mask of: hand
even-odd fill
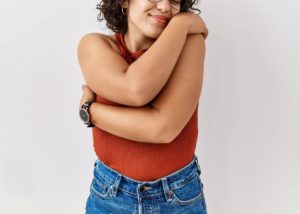
[[[187,28],[188,32],[188,34],[203,34],[205,39],[207,39],[206,38],[208,34],[208,29],[205,23],[201,17],[193,12],[189,11],[187,12],[181,12],[173,17],[172,20],[178,20],[180,26],[184,26]]]
[[[86,85],[82,85],[82,89],[83,93],[82,97],[80,101],[80,103],[79,110],[83,104],[87,101],[92,100],[96,100],[96,94]]]

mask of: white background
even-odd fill
[[[209,214],[300,214],[299,196],[300,188],[300,148],[299,144],[300,110],[299,76],[300,24],[299,1],[293,0],[280,1],[276,0],[212,1],[205,0],[198,6],[209,29],[209,35],[206,41],[207,49],[205,68],[205,76],[199,109],[199,135],[196,153],[199,157],[208,211]],[[93,164],[96,158],[93,150],[91,130],[84,127],[78,116],[78,109],[81,92],[80,86],[84,83],[77,59],[76,50],[79,39],[88,32],[106,32],[104,23],[99,23],[96,18],[99,11],[95,9],[98,1],[35,0],[21,1],[1,1],[0,16],[0,96],[1,100],[0,163],[0,213],[57,214],[83,214],[92,175]]]

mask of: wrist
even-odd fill
[[[79,113],[79,115],[81,119],[87,127],[92,127],[95,125],[92,122],[90,112],[90,108],[93,103],[95,103],[95,101],[94,100],[91,100],[84,102],[80,108]]]
[[[98,105],[102,105],[100,104],[95,102],[91,104],[88,111],[90,116],[90,120],[92,124],[96,126],[96,121],[94,115],[95,115],[94,111],[95,113],[95,105],[97,104]]]

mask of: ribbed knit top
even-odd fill
[[[126,176],[139,181],[153,181],[169,174],[185,166],[193,159],[198,135],[198,105],[191,118],[176,138],[171,142],[167,144],[158,144],[138,142],[116,136],[96,127],[92,127],[93,135],[93,143],[95,152],[98,158],[105,164]],[[124,57],[129,64],[131,63],[145,52],[147,49],[132,52],[127,48],[124,37],[121,33],[115,33],[115,37],[119,47],[121,55]],[[102,97],[97,95],[96,102],[110,105],[121,106],[121,104],[115,103]]]

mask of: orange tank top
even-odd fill
[[[129,140],[109,133],[96,127],[92,127],[93,135],[93,143],[95,152],[98,158],[104,163],[115,170],[130,178],[141,181],[153,181],[174,172],[188,164],[193,158],[196,146],[198,131],[198,105],[192,116],[186,125],[177,137],[171,142],[167,144],[161,144],[145,143]],[[126,46],[123,34],[116,33],[115,36],[119,46],[121,54],[129,64],[130,64],[147,50],[140,50],[133,53]],[[122,106],[121,104],[115,103],[102,97],[97,95],[96,102],[106,104],[118,106]]]

